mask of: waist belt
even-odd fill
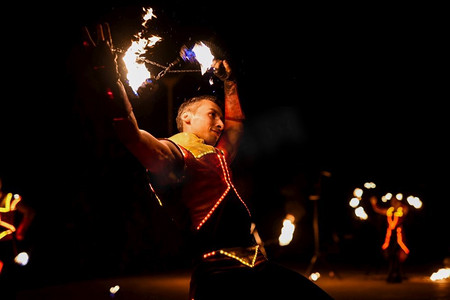
[[[254,246],[245,248],[241,247],[228,248],[212,251],[204,254],[201,260],[205,262],[228,261],[233,262],[237,261],[242,265],[247,266],[252,268],[262,262],[266,261],[267,259],[263,253],[261,252],[260,245],[256,245]]]

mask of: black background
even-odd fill
[[[97,119],[95,111],[76,102],[68,67],[73,49],[79,44],[82,25],[92,28],[99,22],[109,22],[116,47],[124,49],[136,32],[140,30],[142,7],[152,7],[156,16],[152,30],[163,39],[150,58],[164,66],[176,58],[181,45],[203,39],[212,42],[231,63],[238,79],[240,96],[247,118],[245,136],[236,162],[233,166],[238,185],[254,210],[254,217],[274,259],[288,257],[308,262],[313,252],[311,194],[317,193],[317,183],[322,179],[319,213],[323,248],[337,261],[372,264],[379,253],[377,247],[383,234],[383,220],[371,213],[368,221],[357,221],[348,205],[353,189],[369,179],[379,185],[375,193],[398,192],[419,196],[425,204],[421,210],[412,210],[406,229],[411,248],[410,263],[439,262],[448,254],[446,211],[448,195],[447,91],[448,52],[442,7],[392,4],[290,4],[278,1],[267,6],[231,2],[217,3],[118,1],[106,4],[82,2],[46,6],[16,7],[9,11],[15,18],[2,19],[4,75],[3,85],[0,170],[5,189],[18,193],[39,212],[24,247],[34,250],[34,270],[46,268],[68,276],[106,275],[177,267],[186,263],[183,240],[173,223],[150,195],[142,168],[114,138],[107,126]],[[161,138],[170,135],[166,83],[161,79],[152,95],[132,98],[140,126]],[[220,92],[220,87],[212,87],[197,73],[170,73],[167,78],[177,78],[172,113],[185,97],[201,92]],[[274,243],[286,211],[298,215],[296,238],[291,246],[281,249]],[[321,177],[321,171],[329,171],[332,177]]]

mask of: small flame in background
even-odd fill
[[[136,95],[139,87],[151,77],[150,71],[145,67],[145,59],[143,56],[149,48],[153,47],[156,43],[162,40],[162,38],[154,35],[148,38],[144,37],[148,21],[157,16],[153,14],[153,8],[143,8],[144,13],[142,25],[143,29],[133,37],[137,40],[133,40],[131,45],[123,56],[123,60],[127,71],[127,77],[128,83]],[[191,62],[197,60],[200,65],[202,75],[213,66],[214,57],[209,48],[202,42],[197,42],[192,49],[183,48],[180,54],[183,60]]]
[[[295,217],[291,214],[287,214],[284,220],[283,221],[283,225],[281,229],[281,233],[279,237],[279,244],[280,246],[284,246],[289,245],[293,238],[293,234],[295,229],[295,223],[294,225]]]
[[[153,17],[157,18],[153,13],[153,8],[143,8],[145,13],[143,17],[143,21],[142,26],[145,28],[135,35],[136,40],[133,40],[131,45],[128,49],[123,57],[124,62],[127,70],[127,77],[128,83],[133,90],[137,94],[138,89],[147,79],[151,78],[151,74],[146,67],[143,59],[139,58],[145,54],[148,48],[152,47],[163,38],[154,35],[149,38],[143,37],[145,30],[147,27],[147,22],[153,18]]]
[[[15,263],[19,265],[23,266],[27,265],[29,260],[29,256],[28,253],[24,252],[20,252],[14,259]]]
[[[319,272],[314,272],[313,274],[312,272],[308,278],[313,281],[317,281],[320,277],[321,276]]]
[[[437,272],[433,272],[431,276],[430,277],[431,280],[434,281],[442,280],[450,278],[450,268],[440,268]]]
[[[120,288],[120,286],[118,285],[114,285],[116,286],[110,287],[109,292],[110,292],[110,296],[113,297],[116,295]]]

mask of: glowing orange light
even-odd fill
[[[407,202],[412,206],[417,209],[420,209],[422,207],[422,203],[420,199],[418,197],[412,196],[408,196],[407,198]]]
[[[388,226],[386,233],[385,240],[382,246],[383,251],[389,247],[392,230],[396,229],[397,235],[397,242],[402,249],[406,254],[409,254],[409,250],[404,243],[402,239],[402,231],[401,227],[396,228],[398,223],[398,218],[403,216],[403,211],[402,207],[399,207],[394,213],[394,207],[390,207],[387,211],[386,214],[387,218]]]
[[[116,286],[111,287],[109,291],[110,291],[110,294],[114,295],[119,291],[120,287],[119,285],[114,285]]]
[[[21,200],[22,199],[20,195],[16,194],[14,196],[14,200],[11,199],[13,199],[13,195],[12,193],[8,193],[5,197],[3,203],[3,207],[0,207],[0,227],[2,227],[6,229],[2,231],[0,231],[0,240],[6,236],[16,231],[16,230],[15,226],[11,223],[11,220],[6,221],[4,216],[2,220],[2,213],[6,214],[15,210],[17,205]]]
[[[355,188],[353,192],[353,195],[358,198],[362,198],[361,197],[363,194],[363,190],[360,188]]]
[[[430,278],[433,281],[442,280],[450,278],[450,268],[440,268],[437,272],[433,272]]]
[[[363,207],[361,206],[357,207],[354,211],[356,216],[363,220],[365,220],[369,217],[368,216]]]
[[[295,228],[294,221],[295,221],[295,217],[291,214],[287,214],[284,220],[283,221],[283,225],[281,229],[281,233],[279,237],[279,244],[280,246],[284,246],[288,245],[292,241]]]
[[[309,279],[313,281],[317,281],[320,277],[320,273],[318,272],[313,272],[315,273],[311,273],[309,277]]]
[[[364,187],[367,189],[372,189],[376,188],[376,184],[373,182],[366,182],[365,184],[364,182]]]
[[[349,204],[352,208],[356,208],[359,204],[360,203],[360,199],[359,199],[355,197],[354,197],[350,200]]]
[[[28,253],[24,252],[20,252],[14,259],[15,263],[19,265],[23,266],[27,265],[29,260],[29,256]]]
[[[410,251],[409,250],[404,243],[402,239],[402,228],[400,227],[396,229],[397,233],[397,241],[400,246],[406,254],[409,254]]]

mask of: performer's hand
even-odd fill
[[[87,27],[83,27],[83,44],[88,56],[88,63],[92,69],[96,74],[95,76],[104,84],[112,84],[117,82],[120,77],[118,72],[117,57],[113,49],[113,45],[110,28],[108,23],[97,24],[95,34],[96,40],[95,42]]]
[[[376,205],[377,201],[377,198],[374,196],[373,195],[370,199],[370,201],[372,205]]]
[[[223,81],[229,80],[233,80],[233,76],[231,68],[228,62],[229,61],[223,60],[215,59],[213,63],[214,73],[214,75],[218,78]]]
[[[101,111],[102,115],[110,119],[123,118],[127,117],[132,110],[125,88],[120,79],[120,75],[118,70],[117,56],[114,51],[109,24],[98,24],[95,31],[91,34],[86,26],[82,28],[82,37],[80,45],[76,49],[73,59],[71,61],[77,83],[77,87],[78,95],[86,105],[88,111]],[[96,113],[95,118],[100,117]]]

